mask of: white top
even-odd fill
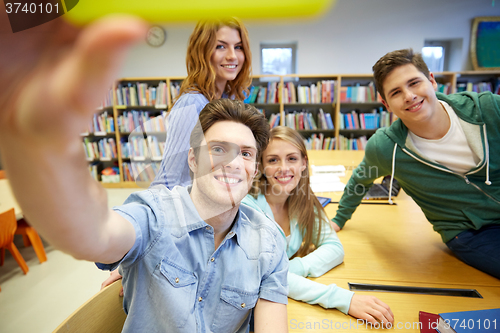
[[[459,122],[459,118],[451,107],[445,101],[438,101],[441,103],[448,115],[450,120],[450,128],[444,137],[436,140],[432,140],[421,138],[410,131],[409,135],[413,143],[424,156],[430,160],[435,161],[451,170],[460,174],[464,174],[477,166],[480,161],[479,157],[473,152],[468,143],[463,130]]]

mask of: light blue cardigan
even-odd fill
[[[328,221],[324,219],[321,233],[322,243],[318,246],[316,250],[301,258],[299,257],[290,260],[288,277],[289,291],[289,297],[296,300],[306,302],[310,304],[318,304],[325,308],[336,308],[347,315],[351,300],[354,293],[345,289],[339,287],[334,284],[326,285],[308,279],[305,277],[318,277],[324,274],[334,267],[343,262],[344,254],[343,247],[335,232],[331,228]],[[289,259],[296,253],[302,244],[303,236],[300,231],[296,218],[290,221],[290,240],[287,247],[287,255]],[[262,212],[268,217],[274,221],[274,216],[270,207],[266,200],[264,195],[260,194],[256,200],[253,196],[248,195],[243,199],[242,203]],[[285,239],[285,234],[281,231]]]

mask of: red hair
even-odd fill
[[[211,66],[211,57],[216,47],[217,42],[216,35],[217,31],[222,27],[226,26],[239,32],[242,44],[243,51],[245,55],[245,60],[240,71],[234,80],[228,81],[224,91],[229,96],[241,100],[245,99],[244,93],[248,93],[248,88],[251,84],[251,53],[249,43],[248,33],[242,22],[236,18],[231,18],[227,19],[199,21],[190,37],[187,51],[186,64],[188,75],[181,85],[179,96],[185,93],[192,92],[198,92],[202,94],[210,101],[216,99],[216,87],[215,83],[216,77],[215,69]]]

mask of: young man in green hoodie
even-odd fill
[[[350,218],[375,179],[382,176],[391,174],[420,207],[436,232],[440,234],[443,241],[460,260],[500,279],[500,145],[494,143],[500,139],[500,96],[487,92],[482,93],[466,92],[448,95],[436,93],[437,84],[433,75],[429,71],[420,54],[414,54],[410,48],[391,52],[382,57],[373,67],[376,86],[388,111],[393,112],[399,119],[388,128],[379,129],[368,141],[362,163],[354,170],[341,199],[337,213],[333,220],[340,230]],[[375,166],[378,173],[368,173],[363,170],[372,170]]]

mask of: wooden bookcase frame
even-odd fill
[[[339,149],[338,145],[340,133],[339,128],[342,104],[340,100],[340,88],[343,83],[355,80],[361,80],[366,81],[373,80],[372,74],[331,74],[305,75],[295,74],[293,75],[256,75],[252,77],[253,82],[262,84],[267,81],[259,81],[263,78],[270,78],[279,83],[278,84],[279,103],[272,105],[273,109],[279,108],[280,118],[280,125],[284,125],[286,108],[294,105],[290,103],[284,103],[283,98],[283,91],[284,83],[292,79],[297,81],[318,80],[336,80],[335,100],[332,104],[332,119],[335,129],[331,131],[335,139],[335,149]],[[123,160],[120,142],[121,136],[118,126],[118,117],[123,107],[116,104],[117,98],[116,93],[116,89],[121,82],[155,82],[164,81],[167,85],[167,108],[162,110],[170,111],[172,104],[172,99],[170,89],[171,84],[175,82],[181,82],[185,77],[143,77],[123,78],[116,81],[113,86],[113,115],[115,127],[115,137],[117,148],[118,160],[118,164],[120,171],[120,183],[101,183],[108,188],[134,188],[139,186],[135,182],[124,181],[123,174]],[[457,91],[457,82],[463,79],[473,80],[487,77],[500,80],[500,71],[493,70],[491,71],[471,71],[434,73],[436,80],[441,83],[450,83],[452,93]],[[302,134],[310,134],[314,132],[328,132],[324,130],[302,132]],[[257,107],[265,107],[267,104],[258,104]],[[141,110],[141,106],[138,106],[133,109]],[[313,107],[315,103],[310,103]]]

